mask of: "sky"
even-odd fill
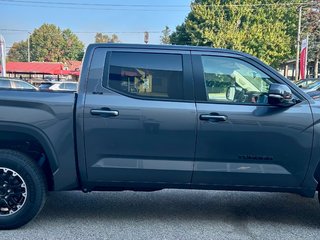
[[[32,32],[36,28],[40,27],[44,23],[54,24],[63,29],[69,28],[78,35],[79,39],[86,45],[94,42],[94,37],[96,32],[107,32],[106,34],[116,33],[123,43],[144,43],[144,31],[149,31],[149,44],[159,44],[161,32],[167,24],[173,31],[177,25],[182,23],[190,10],[190,6],[191,0],[123,0],[119,1],[115,0],[64,0],[0,0],[0,35],[4,36],[6,43],[7,51],[15,41],[27,40],[28,31]],[[9,31],[9,29],[14,30],[26,30],[26,31]]]

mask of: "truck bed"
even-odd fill
[[[35,134],[43,140],[42,144],[47,148],[48,152],[46,157],[56,159],[51,165],[51,169],[54,173],[54,189],[69,189],[77,186],[77,181],[75,155],[74,132],[74,125],[73,116],[76,93],[70,92],[48,92],[21,90],[13,90],[0,90],[0,130],[12,134],[12,131],[27,135]],[[9,137],[1,135],[0,139]]]

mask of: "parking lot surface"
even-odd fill
[[[27,225],[17,230],[1,231],[1,239],[129,239],[173,239],[177,240],[192,239],[311,239],[320,239],[320,208],[317,198],[307,199],[293,194],[273,193],[264,193],[188,190],[163,190],[156,192],[147,193],[141,192],[96,192],[85,194],[81,192],[69,192],[51,193],[44,208],[38,217]]]

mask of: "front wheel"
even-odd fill
[[[0,150],[0,229],[10,229],[17,228],[27,223],[35,217],[40,211],[45,203],[47,187],[44,175],[42,171],[33,160],[24,154],[11,150]]]

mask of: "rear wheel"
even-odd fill
[[[27,223],[35,217],[41,210],[45,202],[47,188],[46,187],[46,183],[44,175],[42,171],[33,160],[24,154],[11,150],[0,150],[0,229],[10,229],[17,228]]]

